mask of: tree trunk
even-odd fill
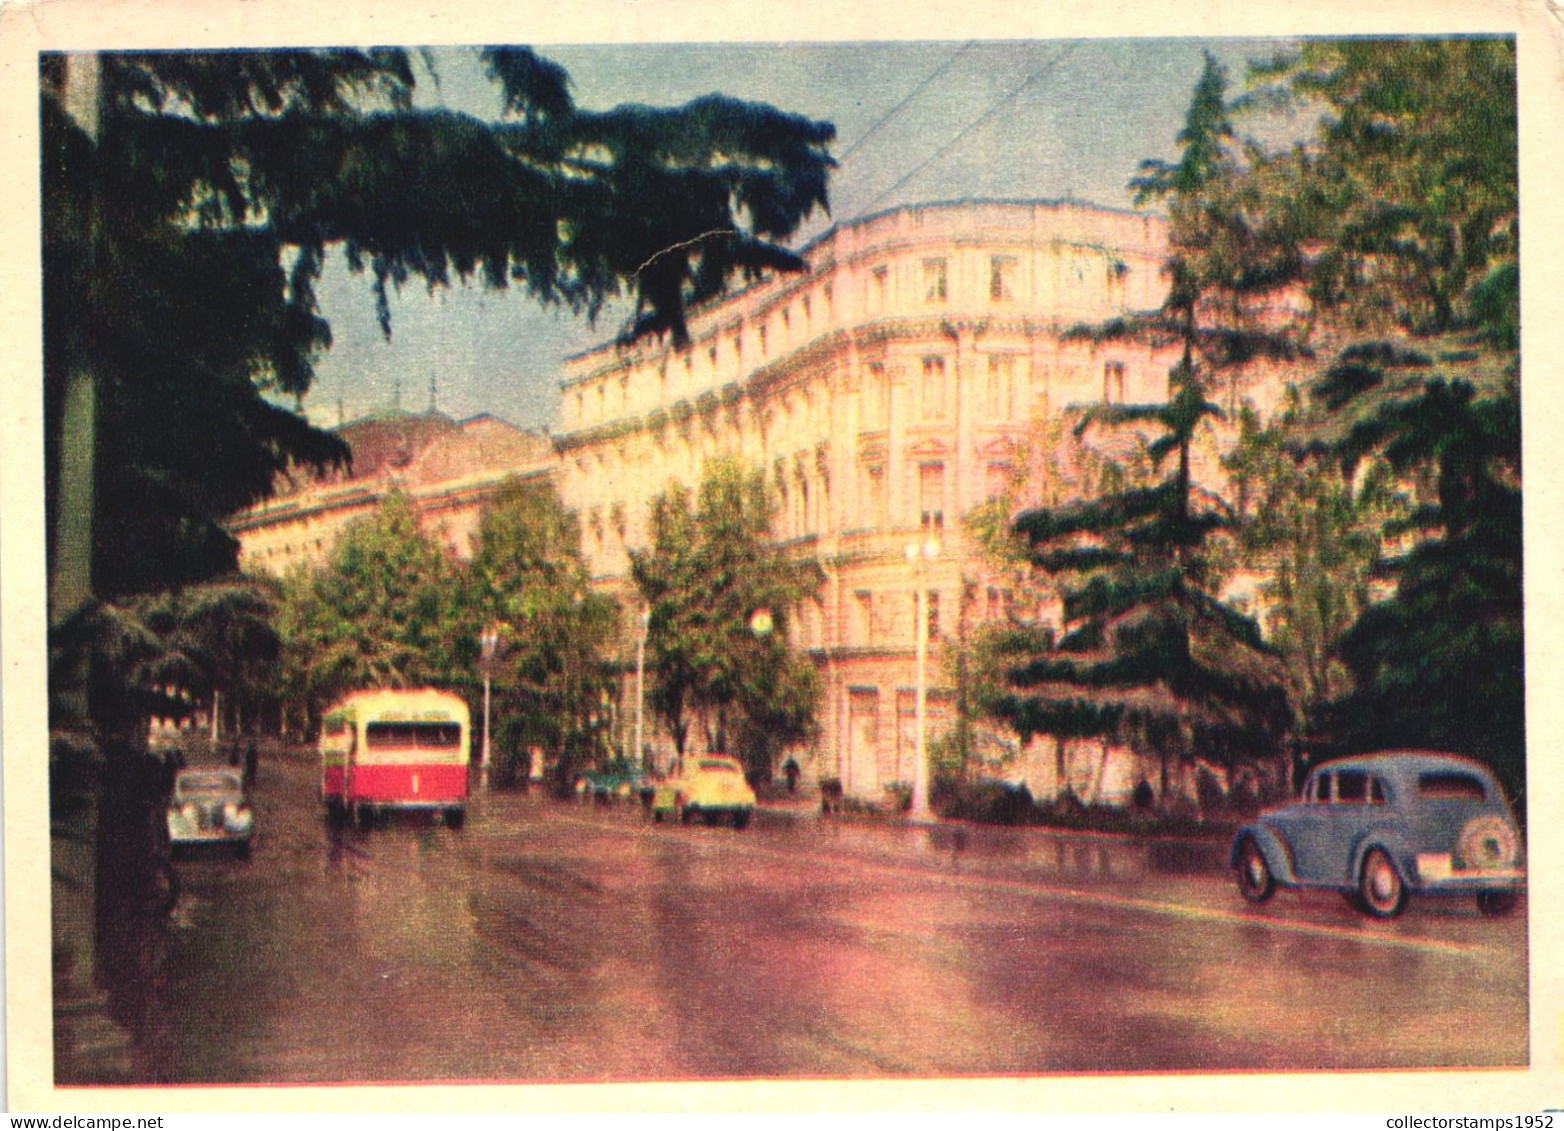
[[[1095,804],[1100,803],[1102,791],[1105,779],[1107,763],[1110,755],[1110,744],[1105,738],[1101,743],[1101,751],[1097,769],[1094,779],[1091,794],[1091,802]]]
[[[74,362],[67,373],[57,451],[58,499],[54,521],[54,553],[49,583],[50,625],[57,626],[91,600],[95,494],[96,380],[90,357]],[[66,64],[66,110],[97,145],[101,122],[100,61],[95,53],[69,54]],[[89,291],[94,291],[102,221],[99,177],[94,159],[85,244],[87,261],[83,268]],[[94,318],[97,314],[95,296],[89,292],[86,308]],[[93,341],[89,330],[88,349]]]

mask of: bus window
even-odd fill
[[[382,748],[453,749],[460,746],[462,729],[458,723],[434,722],[399,722],[393,723],[369,722],[365,728],[366,747],[370,749]]]

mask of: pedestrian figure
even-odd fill
[[[800,767],[793,758],[789,757],[782,767],[786,779],[788,792],[792,793],[796,792],[797,783],[800,773]]]

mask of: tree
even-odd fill
[[[1341,750],[1391,745],[1447,748],[1489,760],[1513,796],[1522,797],[1525,761],[1518,323],[1517,123],[1514,40],[1497,39],[1316,41],[1253,70],[1264,99],[1323,108],[1319,133],[1295,162],[1304,172],[1273,207],[1308,219],[1295,230],[1298,243],[1309,247],[1308,291],[1338,352],[1314,380],[1285,440],[1307,469],[1335,464],[1349,475],[1364,461],[1382,460],[1406,485],[1417,505],[1405,522],[1389,531],[1398,550],[1376,567],[1396,585],[1391,599],[1367,606],[1336,648],[1354,683],[1326,714],[1330,737]]]
[[[1490,328],[1518,327],[1518,146],[1514,39],[1495,38],[1315,40],[1251,67],[1252,105],[1303,107],[1323,111],[1318,132],[1304,150],[1294,193],[1276,196],[1272,209],[1308,219],[1297,235],[1311,243],[1309,292],[1316,305],[1359,330],[1435,335],[1473,324],[1475,287],[1484,287]]]
[[[1137,337],[1179,349],[1165,404],[1098,405],[1082,412],[1078,433],[1095,427],[1136,428],[1146,441],[1146,453],[1157,472],[1172,458],[1173,469],[1150,486],[1131,486],[1094,498],[1022,513],[1014,527],[1030,543],[1032,564],[1062,588],[1063,624],[1056,644],[1036,628],[1012,635],[1003,649],[1014,658],[1006,677],[1012,690],[993,706],[1024,739],[1039,733],[1125,743],[1160,755],[1162,803],[1169,801],[1170,769],[1200,753],[1234,766],[1270,755],[1288,720],[1279,669],[1255,624],[1219,599],[1222,578],[1209,537],[1231,525],[1227,505],[1194,487],[1191,450],[1206,421],[1222,415],[1206,394],[1220,373],[1240,370],[1257,355],[1286,355],[1288,341],[1245,305],[1273,288],[1287,265],[1251,271],[1275,241],[1226,190],[1236,168],[1227,146],[1232,134],[1223,99],[1226,77],[1209,55],[1178,142],[1184,152],[1176,165],[1149,161],[1133,184],[1142,199],[1172,195],[1168,298],[1160,312],[1078,332],[1099,337]]]
[[[677,484],[652,502],[650,548],[630,554],[632,576],[649,610],[648,659],[654,676],[650,701],[683,753],[692,721],[701,727],[707,749],[739,751],[750,774],[769,778],[781,748],[813,738],[821,687],[814,665],[790,652],[786,629],[800,602],[815,592],[824,578],[816,563],[795,561],[771,542],[771,525],[777,508],[761,471],[747,469],[733,458],[709,462],[697,494]]]
[[[163,639],[165,652],[158,671],[151,674],[157,685],[180,689],[208,702],[217,714],[226,702],[236,725],[242,728],[247,715],[253,723],[272,691],[273,673],[282,651],[276,625],[281,587],[269,578],[235,576],[140,596],[131,603],[143,623]]]
[[[1525,786],[1524,596],[1522,582],[1522,498],[1520,484],[1520,411],[1518,383],[1485,397],[1466,381],[1431,378],[1415,399],[1388,404],[1356,426],[1339,451],[1351,462],[1354,452],[1377,452],[1401,475],[1430,474],[1433,496],[1411,516],[1424,533],[1401,559],[1388,564],[1398,584],[1393,599],[1368,608],[1340,641],[1340,653],[1356,680],[1351,692],[1332,705],[1337,741],[1351,748],[1410,746],[1452,750],[1477,756],[1490,763],[1512,796],[1523,802]]]
[[[741,277],[802,266],[776,243],[825,201],[832,126],[715,95],[669,111],[631,105],[596,114],[574,106],[564,70],[524,48],[489,48],[482,54],[505,111],[494,123],[443,110],[414,110],[412,62],[405,51],[133,52],[96,55],[97,104],[82,120],[67,114],[72,56],[42,58],[45,375],[50,546],[55,549],[62,494],[67,456],[96,446],[92,590],[105,597],[193,581],[232,569],[237,548],[222,519],[269,494],[276,474],[292,463],[320,465],[347,458],[343,447],[282,404],[309,391],[315,360],[331,341],[314,294],[328,251],[341,247],[354,267],[370,274],[384,330],[390,333],[388,291],[418,276],[432,286],[470,280],[495,288],[518,285],[540,301],[595,315],[609,297],[628,291],[635,313],[627,333],[684,333],[684,311]],[[84,400],[67,398],[73,374],[90,376]],[[86,406],[66,430],[66,403]]]
[[[466,670],[461,664],[455,628],[461,621],[461,598],[457,568],[435,540],[419,529],[417,511],[404,493],[392,492],[371,517],[348,526],[339,537],[325,566],[317,571],[304,567],[287,579],[280,623],[290,693],[317,711],[347,692],[369,688],[462,687]]]
[[[1298,457],[1289,445],[1300,409],[1296,398],[1283,418],[1263,426],[1253,411],[1243,413],[1238,442],[1225,461],[1239,498],[1239,531],[1243,564],[1266,575],[1258,594],[1269,641],[1283,659],[1296,727],[1296,749],[1304,755],[1326,743],[1328,708],[1353,687],[1351,675],[1338,652],[1338,642],[1370,605],[1375,585],[1383,582],[1382,545],[1387,531],[1407,516],[1407,505],[1387,463],[1371,460],[1362,473],[1350,477],[1337,461]]]
[[[280,588],[269,579],[235,575],[187,587],[142,595],[120,604],[99,602],[82,608],[56,629],[61,645],[53,654],[50,675],[52,695],[67,686],[87,690],[92,716],[102,726],[102,735],[138,744],[144,740],[151,717],[187,718],[204,702],[216,708],[218,695],[228,697],[237,718],[255,717],[274,692],[274,672],[281,648],[275,625]]]
[[[459,633],[462,655],[478,664],[477,634],[492,627],[499,635],[491,675],[499,778],[504,781],[527,771],[524,755],[535,746],[551,753],[556,789],[567,790],[594,753],[603,734],[601,708],[613,685],[613,672],[606,656],[618,623],[616,602],[590,589],[575,516],[564,508],[553,487],[510,478],[497,489],[482,514],[474,556],[468,568],[465,624]]]

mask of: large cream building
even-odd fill
[[[759,283],[693,316],[687,348],[660,342],[601,347],[567,361],[558,449],[561,496],[580,516],[585,555],[597,581],[635,601],[628,584],[628,550],[648,544],[649,501],[675,481],[694,486],[707,459],[729,453],[766,470],[782,507],[776,536],[792,553],[816,558],[828,580],[790,628],[823,675],[826,692],[819,745],[800,759],[809,777],[839,777],[848,793],[873,796],[889,783],[911,781],[916,747],[915,596],[918,583],[928,588],[933,646],[929,667],[929,733],[948,726],[950,696],[940,656],[966,582],[978,616],[1000,616],[1009,595],[987,575],[961,517],[1006,487],[1036,423],[1069,407],[1104,402],[1149,403],[1166,398],[1169,359],[1129,343],[1096,344],[1067,330],[1161,305],[1167,230],[1162,219],[1065,202],[972,202],[904,207],[838,227],[804,251],[808,270]],[[906,549],[932,540],[939,554],[910,563]]]
[[[693,487],[711,457],[731,454],[765,470],[781,505],[776,537],[790,552],[819,562],[827,582],[788,627],[796,644],[819,667],[826,691],[817,746],[797,753],[808,778],[838,777],[849,793],[873,798],[889,783],[911,781],[916,745],[916,587],[927,589],[931,630],[927,724],[931,738],[949,727],[951,698],[944,643],[958,631],[957,618],[1049,617],[1053,609],[1021,607],[1003,579],[992,576],[962,518],[1007,487],[1025,462],[1034,493],[1058,500],[1071,486],[1037,482],[1039,432],[1070,409],[1106,402],[1155,403],[1165,399],[1172,356],[1128,343],[1101,342],[1068,331],[1159,306],[1165,293],[1166,224],[1161,218],[1067,202],[964,202],[901,208],[838,227],[805,250],[806,271],[765,280],[692,315],[687,348],[664,341],[601,347],[566,361],[559,429],[552,444],[485,415],[458,422],[435,412],[382,414],[339,429],[355,453],[351,472],[293,487],[231,521],[245,567],[282,573],[300,562],[320,563],[344,526],[369,514],[392,488],[405,491],[454,555],[466,556],[488,495],[510,474],[553,479],[580,521],[584,554],[596,584],[620,597],[626,611],[622,661],[631,672],[639,622],[627,551],[648,544],[650,501],[675,481]],[[1042,797],[1067,787],[1088,798],[1123,799],[1144,770],[1130,751],[1061,750],[1039,743],[1010,768]],[[1196,478],[1220,493],[1219,440],[1197,451]],[[1229,391],[1230,409],[1242,394],[1268,412],[1280,383],[1263,379]],[[617,722],[623,744],[633,746],[634,678],[629,675]],[[649,724],[648,741],[664,762],[672,743]],[[1134,437],[1103,435],[1121,456],[1135,449]],[[910,562],[906,550],[932,542],[939,553]]]

